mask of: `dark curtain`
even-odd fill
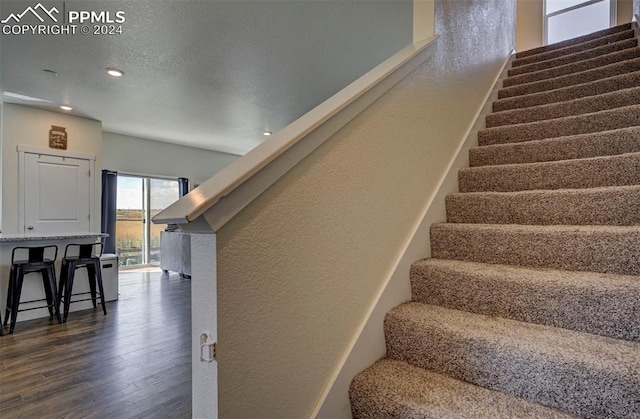
[[[107,237],[103,238],[104,249],[104,253],[116,253],[115,244],[117,201],[117,172],[106,170],[102,170],[102,183],[101,226],[101,232],[110,235]]]
[[[183,177],[179,178],[178,177],[179,191],[179,197],[181,198],[189,192],[189,182],[187,178],[181,178]]]

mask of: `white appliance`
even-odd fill
[[[118,258],[116,254],[103,254],[100,259],[104,294],[105,301],[113,301],[118,299]]]

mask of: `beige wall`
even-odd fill
[[[523,51],[541,46],[543,43],[543,0],[517,0],[517,7],[516,36],[516,51]]]
[[[174,177],[185,177],[198,184],[203,182],[233,161],[239,156],[230,154],[166,143],[112,133],[104,132],[102,145],[103,165],[105,169],[128,173]]]
[[[633,19],[633,12],[634,8],[633,4],[634,0],[617,0],[617,23],[620,24],[631,22]]]
[[[523,51],[541,46],[543,43],[543,6],[544,0],[517,0],[517,15],[516,48],[517,51]],[[626,23],[631,21],[633,17],[633,0],[617,0],[617,23],[620,24]]]
[[[218,231],[218,340],[220,418],[263,417],[302,418],[310,415],[366,315],[425,204],[456,151],[501,66],[514,45],[515,5],[512,0],[436,1],[436,32],[440,35],[434,56],[363,112]]]
[[[413,0],[413,42],[415,43],[426,39],[434,35],[434,0]]]
[[[17,233],[19,220],[18,205],[18,158],[17,145],[25,145],[44,149],[48,149],[48,135],[52,125],[64,126],[68,135],[68,152],[90,153],[96,156],[95,168],[97,173],[102,168],[101,129],[101,122],[9,103],[4,103],[2,107],[2,201],[2,233]],[[93,225],[94,231],[99,231],[100,221],[101,177],[95,175],[95,201],[94,206],[96,213],[93,219]]]

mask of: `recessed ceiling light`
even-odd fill
[[[263,134],[265,136],[271,136],[272,134],[272,132],[270,131],[264,131]]]
[[[67,111],[71,111],[73,108],[70,106],[66,105],[62,105],[61,104],[60,109]]]
[[[116,68],[106,68],[107,73],[112,76],[115,77],[119,77],[123,76],[124,72],[123,71]]]

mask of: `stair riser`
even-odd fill
[[[638,46],[638,40],[635,38],[628,39],[606,45],[586,51],[567,56],[560,57],[555,59],[513,68],[508,70],[508,77],[523,75],[530,73],[553,69],[559,67],[578,63]]]
[[[594,133],[629,127],[640,126],[640,105],[633,105],[599,112],[543,121],[484,129],[478,132],[478,142],[480,146],[486,145],[512,143],[575,135]]]
[[[553,50],[555,50],[582,43],[586,42],[616,33],[623,32],[632,29],[631,23],[629,23],[598,31],[590,34],[564,41],[553,44],[532,49],[526,51],[518,52],[515,57],[518,59],[535,55]]]
[[[521,109],[536,106],[561,102],[586,97],[593,97],[596,95],[612,92],[622,89],[637,87],[640,83],[640,72],[636,72],[600,80],[595,82],[567,87],[545,92],[494,101],[492,105],[494,113],[514,109]]]
[[[385,320],[385,333],[387,341],[387,357],[401,360],[420,367],[438,372],[485,387],[502,391],[550,406],[571,411],[589,418],[616,417],[633,417],[640,414],[640,406],[634,402],[637,398],[637,383],[627,376],[618,377],[605,371],[592,370],[578,365],[569,365],[541,356],[536,357],[509,346],[503,346],[496,342],[495,346],[460,335],[451,333],[445,328],[425,328],[412,323],[410,319],[395,316],[390,312]]]
[[[456,224],[443,225],[437,224],[430,228],[432,258],[460,260],[485,263],[596,272],[630,275],[640,275],[640,245],[640,228],[622,232],[607,232],[558,229],[534,230],[520,230],[516,231],[494,228],[450,228]]]
[[[532,164],[476,167],[460,170],[458,175],[460,192],[510,192],[540,189],[544,190],[593,188],[598,187],[640,185],[640,154],[636,153],[617,156],[578,160]]]
[[[640,225],[640,186],[629,188],[617,188],[611,191],[607,190],[565,191],[556,191],[545,193],[519,193],[511,194],[495,193],[453,194],[446,197],[447,223],[508,224],[541,225]]]
[[[512,267],[505,267],[493,275],[483,272],[481,266],[475,271],[452,268],[428,263],[415,263],[411,269],[412,300],[418,302],[481,314],[540,324],[635,341],[640,341],[640,330],[636,320],[640,314],[640,280],[631,284],[627,281],[615,281],[617,277],[603,278],[607,283],[598,282],[592,278],[573,278],[568,280],[560,274],[555,277],[546,271],[525,276]]]
[[[581,84],[590,83],[594,81],[623,74],[640,71],[640,58],[612,64],[602,67],[551,79],[504,88],[498,91],[498,98],[500,99],[542,92]]]
[[[513,61],[512,66],[513,68],[534,63],[538,63],[554,59],[562,56],[566,56],[616,42],[635,37],[635,34],[633,30],[629,30],[621,32],[604,37],[602,37],[570,47],[538,54],[531,56],[517,59]]]
[[[503,87],[509,87],[521,84],[534,82],[568,75],[574,73],[596,68],[626,60],[640,57],[640,50],[637,47],[629,49],[583,61],[536,72],[513,76],[503,80]]]
[[[542,162],[576,159],[640,152],[640,128],[630,128],[599,133],[520,143],[516,143],[472,148],[469,153],[470,167],[476,167],[480,166]]]
[[[486,117],[486,128],[534,122],[579,115],[613,109],[640,104],[640,88],[627,89],[599,96],[597,100],[593,100],[593,98],[583,98],[572,101],[537,107],[520,110],[515,110],[491,114]]]

